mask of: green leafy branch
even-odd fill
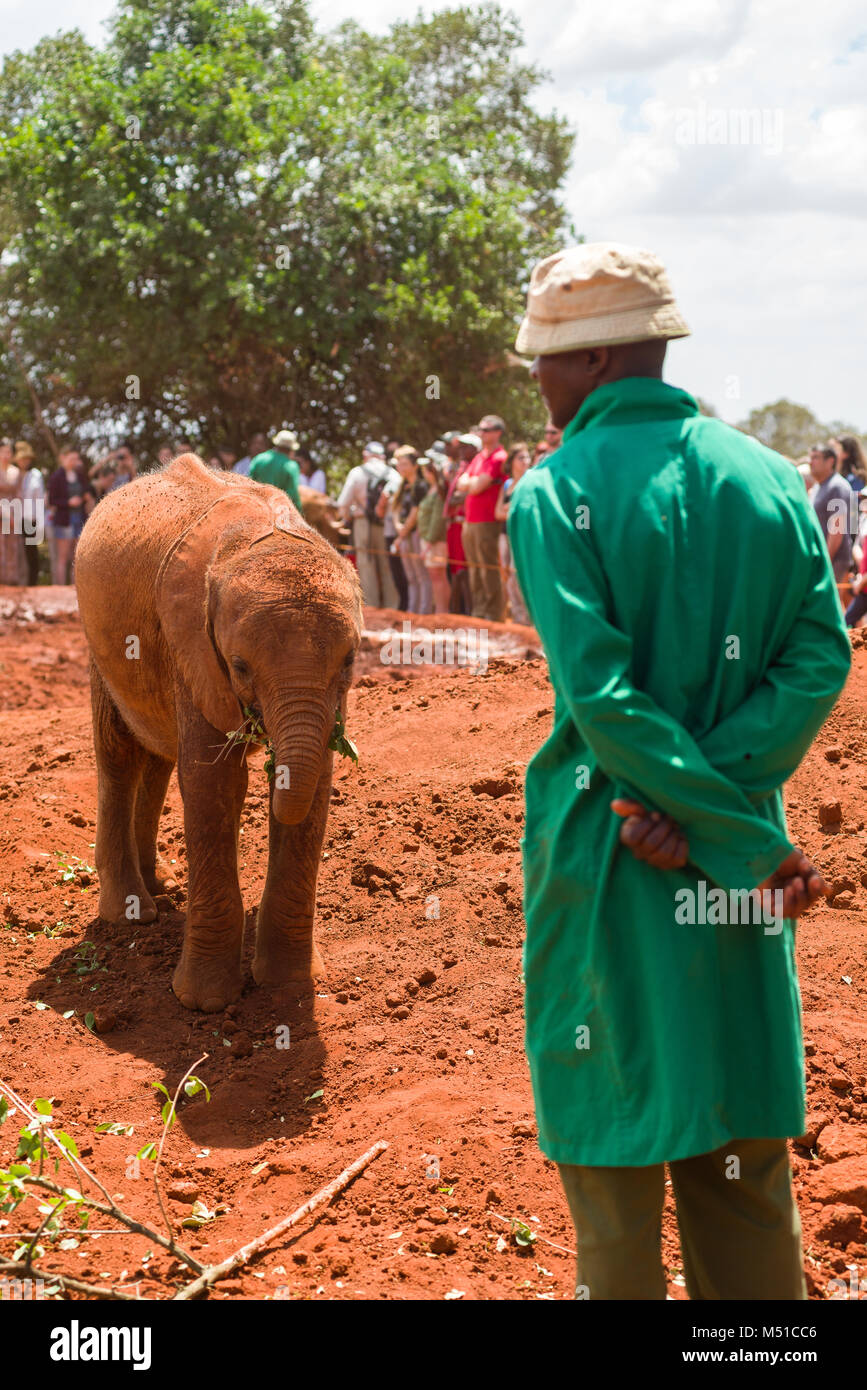
[[[244,704],[242,708],[245,718],[239,728],[230,732],[221,748],[215,761],[228,754],[232,749],[243,745],[264,747],[268,752],[264,765],[264,770],[269,783],[274,779],[276,767],[274,747],[265,730],[261,715]]]
[[[133,1299],[138,1297],[120,1290],[96,1286],[36,1267],[32,1261],[46,1255],[44,1240],[52,1243],[69,1228],[60,1227],[60,1217],[67,1211],[77,1216],[75,1232],[86,1233],[92,1211],[112,1218],[128,1229],[151,1239],[199,1275],[205,1268],[175,1240],[173,1228],[165,1210],[157,1175],[166,1135],[175,1120],[177,1102],[182,1088],[190,1098],[203,1090],[210,1101],[208,1088],[189,1068],[172,1098],[161,1083],[152,1083],[168,1097],[162,1108],[163,1127],[153,1178],[159,1204],[168,1232],[168,1237],[131,1217],[119,1207],[102,1182],[82,1163],[76,1143],[66,1132],[49,1128],[53,1107],[50,1099],[37,1098],[31,1107],[7,1084],[0,1080],[0,1126],[9,1118],[10,1104],[27,1119],[19,1133],[15,1161],[6,1169],[0,1168],[0,1213],[12,1213],[28,1199],[36,1200],[41,1220],[32,1235],[15,1250],[11,1260],[0,1259],[0,1271],[45,1279],[50,1284],[103,1298]],[[83,1193],[78,1187],[65,1186],[44,1175],[45,1164],[53,1158],[55,1176],[63,1159],[70,1163],[79,1179],[92,1181],[106,1199],[105,1203]],[[97,1132],[131,1132],[131,1127],[103,1123]],[[59,1157],[53,1154],[52,1146],[59,1151]],[[72,1248],[61,1242],[59,1248]],[[147,1156],[143,1149],[138,1157]]]
[[[344,720],[339,707],[336,713],[335,724],[328,743],[328,749],[337,752],[340,756],[348,757],[355,762],[358,763],[358,751],[356,746],[346,735]]]

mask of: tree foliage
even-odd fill
[[[783,398],[773,403],[754,409],[738,427],[767,446],[790,458],[795,459],[808,452],[811,446],[843,433],[857,435],[859,430],[839,422],[823,423],[806,407]]]
[[[131,433],[147,454],[179,435],[205,445],[244,443],[254,429],[291,424],[313,445],[346,450],[366,436],[396,435],[420,444],[493,408],[506,417],[512,434],[538,430],[543,418],[535,388],[510,351],[531,265],[569,236],[560,196],[573,138],[561,117],[537,112],[532,100],[541,75],[522,62],[520,26],[493,3],[397,24],[380,37],[353,23],[317,35],[303,0],[121,0],[105,47],[93,48],[77,33],[61,34],[7,60],[0,85],[0,311],[58,433]],[[27,399],[13,364],[0,364],[0,415],[22,410]]]

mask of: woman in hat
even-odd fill
[[[12,440],[4,437],[0,442],[0,540],[0,585],[21,585],[25,582],[24,573],[24,549],[20,518],[16,519],[21,503],[21,469],[13,460]]]

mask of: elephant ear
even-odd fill
[[[211,570],[218,553],[225,550],[227,530],[246,546],[261,523],[260,508],[254,503],[251,516],[251,500],[248,495],[234,496],[230,493],[217,501],[180,537],[164,560],[156,584],[157,613],[176,668],[191,695],[194,705],[214,728],[225,734],[231,733],[241,722],[240,707],[212,638],[209,614],[209,589]]]

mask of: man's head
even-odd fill
[[[555,429],[563,430],[592,391],[607,383],[629,376],[661,377],[667,340],[688,335],[689,330],[677,307],[664,267],[652,252],[616,243],[594,243],[573,247],[545,259],[534,268],[528,295],[527,311],[518,335],[517,352],[534,358],[530,371],[538,381]]]
[[[260,454],[267,451],[268,447],[268,440],[265,432],[257,431],[251,437],[248,444],[248,451],[251,458],[257,457]]]
[[[289,430],[280,430],[274,437],[272,441],[272,447],[288,457],[294,456],[299,444],[297,436]]]
[[[364,447],[363,454],[363,460],[374,459],[381,461],[385,460],[386,452],[382,444],[377,441],[371,441]]]
[[[504,421],[496,415],[485,415],[479,423],[479,432],[482,442],[481,447],[483,452],[487,454],[492,452],[501,446],[503,434],[505,429]]]
[[[568,352],[544,355],[535,359],[530,368],[531,375],[537,380],[554,426],[562,432],[591,392],[606,383],[627,377],[640,376],[661,378],[666,346],[665,340],[652,339],[636,343],[580,349]]]
[[[456,430],[449,430],[443,436],[443,441],[445,445],[445,452],[449,459],[454,461],[460,458],[460,432]]]
[[[470,462],[482,448],[482,440],[479,434],[469,432],[460,436],[458,441],[460,453],[459,456],[464,462]]]
[[[82,461],[79,452],[73,443],[65,443],[58,450],[58,458],[61,467],[68,471],[82,467]]]
[[[557,427],[549,417],[544,430],[544,441],[550,453],[559,448],[562,441],[562,429]]]
[[[397,449],[392,460],[393,465],[405,480],[414,480],[418,471],[418,451],[410,445],[404,445]]]
[[[124,440],[115,451],[115,459],[118,466],[118,470],[124,473],[130,473],[134,472],[135,466],[135,456],[133,451],[132,442],[129,440]]]
[[[837,456],[835,450],[829,445],[817,445],[810,449],[810,470],[815,480],[819,483],[826,481],[837,468]]]

